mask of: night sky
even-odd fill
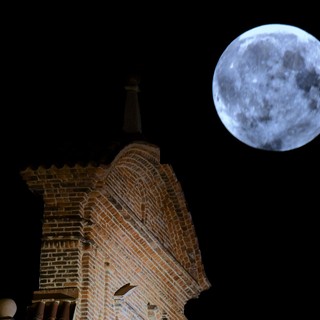
[[[17,320],[22,319],[22,313],[37,288],[42,209],[40,201],[31,194],[19,175],[19,171],[30,165],[83,162],[100,159],[122,136],[122,126],[126,78],[130,74],[138,74],[141,80],[139,97],[143,134],[146,140],[159,145],[162,163],[170,163],[182,186],[195,227],[206,273],[213,287],[186,305],[185,313],[188,319],[231,319],[238,317],[253,319],[285,317],[318,313],[317,302],[314,290],[319,286],[318,233],[320,162],[320,137],[298,149],[284,152],[273,152],[254,149],[240,142],[227,131],[217,116],[212,99],[211,83],[215,66],[224,49],[238,36],[251,28],[268,23],[282,23],[297,26],[320,39],[320,24],[316,9],[311,7],[279,9],[270,3],[258,3],[252,6],[226,4],[216,9],[213,4],[186,5],[176,8],[158,3],[141,6],[133,4],[116,9],[106,6],[100,7],[17,7],[3,10],[4,20],[2,47],[2,66],[4,81],[2,88],[2,188],[0,297],[12,297],[18,304]]]

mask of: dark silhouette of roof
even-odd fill
[[[85,130],[83,135],[78,135],[72,132],[74,124],[71,123],[64,131],[59,132],[59,124],[57,124],[57,132],[50,135],[45,135],[42,137],[35,137],[34,143],[29,143],[24,156],[27,160],[23,163],[19,162],[20,169],[25,169],[25,167],[31,167],[35,168],[40,166],[49,167],[52,165],[59,167],[66,165],[73,166],[77,164],[82,165],[97,165],[110,163],[123,147],[134,141],[148,141],[142,132],[140,109],[138,98],[140,77],[136,75],[128,75],[123,89],[125,92],[125,100],[122,117],[122,128],[117,128],[110,133],[107,127],[105,135],[100,134],[96,135],[94,129],[94,124],[91,124],[92,128]],[[109,125],[106,119],[106,127]]]

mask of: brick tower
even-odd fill
[[[181,186],[175,175],[171,166],[160,162],[160,151],[158,147],[145,141],[136,140],[125,144],[116,154],[110,163],[94,163],[43,167],[27,168],[20,173],[31,191],[42,196],[44,203],[39,288],[33,295],[33,303],[29,309],[30,319],[63,319],[86,320],[132,320],[185,319],[184,307],[188,300],[198,297],[200,293],[210,287],[201,259],[201,255],[191,215],[188,210]],[[140,121],[138,104],[137,100],[138,84],[132,81],[127,88],[126,112],[133,112],[136,119]],[[140,123],[136,125],[127,121],[127,129],[141,131]]]

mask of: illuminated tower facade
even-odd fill
[[[184,315],[184,307],[188,300],[198,297],[200,293],[210,287],[202,262],[201,255],[191,215],[188,209],[181,186],[175,175],[171,166],[160,162],[160,151],[157,146],[143,141],[133,141],[123,146],[110,163],[40,167],[35,168],[27,167],[21,174],[29,189],[42,196],[44,205],[40,267],[39,289],[33,293],[33,303],[29,310],[30,318],[45,319],[60,312],[59,319],[90,320],[129,320],[187,319]],[[137,90],[131,84],[127,89],[136,101]]]

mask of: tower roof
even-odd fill
[[[26,162],[20,165],[22,168],[27,166],[36,167],[40,166],[49,167],[53,165],[60,167],[66,164],[71,166],[76,164],[85,165],[89,164],[93,165],[106,164],[110,163],[118,152],[126,145],[132,142],[146,140],[142,132],[140,107],[138,97],[140,80],[140,76],[129,74],[123,88],[125,105],[124,105],[122,117],[122,128],[120,123],[118,129],[112,131],[110,135],[106,127],[106,135],[101,134],[97,135],[91,132],[93,130],[87,130],[83,127],[83,133],[79,134],[75,131],[72,135],[68,132],[72,130],[72,123],[65,134],[61,131],[57,132],[57,136],[53,139],[49,139],[42,143],[40,149],[36,142],[30,142],[30,149],[28,149],[28,156]],[[98,132],[103,132],[100,128]]]

